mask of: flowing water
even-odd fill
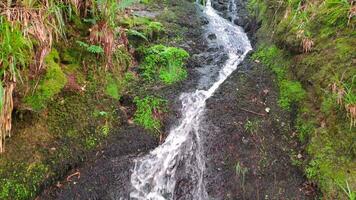
[[[189,178],[191,185],[189,199],[200,200],[205,200],[209,199],[206,191],[204,182],[205,158],[202,143],[202,132],[200,122],[203,117],[207,98],[210,98],[219,87],[237,67],[238,65],[252,48],[248,39],[242,28],[234,25],[222,17],[212,8],[210,0],[208,0],[203,12],[209,23],[206,28],[207,32],[214,33],[217,37],[215,43],[223,47],[224,51],[228,57],[225,63],[221,68],[218,75],[215,80],[206,87],[207,89],[198,89],[191,93],[183,93],[180,98],[182,105],[182,118],[177,126],[173,127],[170,132],[164,143],[159,146],[148,154],[135,160],[135,164],[131,178],[132,190],[130,194],[130,199],[147,200],[176,199],[175,193],[177,182],[178,171],[185,174]],[[232,0],[233,5],[231,10],[236,10],[234,2]]]

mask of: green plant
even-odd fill
[[[46,107],[47,102],[60,92],[67,82],[66,76],[59,65],[59,56],[57,51],[54,48],[47,57],[46,55],[45,62],[47,68],[45,76],[40,81],[38,85],[33,94],[25,98],[25,102],[32,107],[36,111],[40,110]]]
[[[341,28],[346,26],[350,23],[351,17],[352,17],[350,12],[352,4],[352,1],[344,0],[326,0],[320,10],[320,17],[324,23],[325,22],[328,26],[333,27],[339,27]]]
[[[148,41],[148,39],[145,34],[133,29],[129,29],[128,28],[127,33],[129,36],[134,36],[142,39],[146,41]]]
[[[87,51],[91,53],[98,54],[103,54],[104,52],[104,51],[102,47],[97,45],[90,45],[84,42],[80,41],[76,41],[79,45],[79,46],[84,48]]]
[[[299,83],[301,82],[293,81],[283,80],[280,85],[280,93],[279,100],[278,102],[281,107],[285,109],[290,109],[291,104],[293,103],[297,103],[304,99],[306,95],[306,93],[301,84]]]
[[[252,120],[254,121],[247,120],[247,121],[244,126],[245,130],[250,132],[252,134],[256,134],[258,131],[260,125],[260,121],[258,120]]]
[[[87,137],[84,143],[85,148],[91,150],[89,149],[94,149],[97,145],[98,144],[98,140],[97,138],[93,136],[89,136],[88,139]]]
[[[161,129],[161,124],[160,120],[162,116],[163,112],[165,112],[166,108],[166,100],[152,96],[146,96],[146,97],[142,99],[135,97],[134,101],[136,104],[137,109],[134,115],[134,122],[140,125],[149,130],[159,132],[160,127]]]
[[[1,59],[0,66],[0,77],[2,78],[7,72],[16,79],[16,76],[18,76],[20,67],[25,67],[31,57],[32,43],[28,38],[24,37],[22,32],[18,23],[11,24],[2,16],[0,16],[0,61]]]
[[[349,184],[347,180],[344,187],[343,184],[339,183],[338,184],[339,186],[347,197],[348,197],[349,200],[356,200],[356,191],[354,191],[351,189]]]
[[[106,78],[107,82],[106,86],[105,93],[106,94],[111,97],[117,100],[119,100],[121,95],[122,87],[120,81],[119,81],[115,78],[109,75],[107,75]]]
[[[106,21],[107,21],[112,28],[116,27],[117,20],[117,16],[118,12],[122,11],[133,4],[139,1],[137,0],[122,0],[118,2],[117,0],[91,0],[93,7],[92,11],[98,19],[97,21],[101,20]]]
[[[245,190],[245,177],[248,172],[248,168],[244,167],[239,163],[241,162],[237,162],[236,167],[235,165],[235,170],[236,174],[240,177],[241,181],[241,185],[243,189],[244,192]]]
[[[279,82],[281,82],[286,76],[286,71],[288,64],[283,59],[284,56],[281,50],[279,49],[274,45],[271,46],[263,45],[258,48],[258,49],[252,56],[252,58],[261,62],[262,63],[275,73]]]
[[[343,85],[345,93],[343,98],[345,107],[346,110],[350,119],[350,128],[353,128],[351,127],[356,126],[356,90],[355,83],[356,74],[352,79],[351,84],[348,84],[344,83]]]
[[[166,84],[171,84],[182,80],[187,77],[187,72],[184,66],[184,62],[188,59],[189,55],[185,50],[178,48],[172,47],[168,47],[161,45],[155,45],[145,51],[145,56],[143,64],[141,66],[143,73],[144,78],[149,81],[153,81],[159,79]]]
[[[297,120],[297,124],[296,126],[298,134],[298,137],[301,142],[306,142],[311,135],[313,134],[315,127],[314,123],[312,121],[308,120],[303,120],[302,118],[298,118]]]

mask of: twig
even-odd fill
[[[265,116],[265,114],[261,113],[259,113],[249,110],[243,108],[237,107],[240,109],[246,112],[247,112],[257,115],[261,116]]]
[[[80,179],[80,172],[78,172],[80,171],[76,172],[70,175],[66,178],[67,182],[70,182],[72,177],[77,176],[78,179]]]

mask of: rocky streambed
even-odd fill
[[[204,179],[209,199],[308,199],[305,190],[306,183],[301,171],[292,165],[289,157],[292,147],[298,148],[291,138],[291,130],[289,126],[289,114],[280,110],[277,104],[277,92],[272,74],[262,66],[252,60],[248,57],[239,65],[237,70],[224,82],[211,98],[207,100],[206,109],[201,125],[203,130],[203,145],[206,168]],[[130,124],[126,124],[112,136],[102,148],[93,153],[91,160],[69,173],[67,177],[54,186],[47,189],[37,198],[41,199],[130,199],[129,194],[131,190],[130,178],[134,159],[147,153],[158,145],[159,141],[140,128]],[[189,79],[180,84],[172,87],[160,89],[158,92],[169,99],[171,112],[165,117],[165,132],[167,133],[180,117],[179,111],[181,106],[178,97],[183,92],[188,92],[212,80],[217,73],[217,68],[207,66],[222,65],[228,58],[220,46],[210,47],[208,42],[214,42],[219,36],[202,30],[208,22],[193,3],[182,0],[171,2],[172,10],[178,16],[177,20],[170,21],[185,30],[183,41],[177,45],[190,51],[191,57],[188,63]],[[231,1],[212,1],[212,6],[219,11],[221,16],[244,28],[253,44],[256,42],[255,33],[258,28],[258,23],[247,16],[246,1],[242,0],[236,1],[236,8],[231,8]],[[190,182],[181,175],[176,184],[174,199],[195,199],[188,193],[192,187]],[[235,15],[231,15],[231,9],[235,9]]]

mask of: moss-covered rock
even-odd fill
[[[66,75],[63,72],[59,64],[59,53],[54,49],[46,56],[45,60],[46,72],[43,78],[39,82],[38,86],[35,88],[35,92],[30,96],[26,97],[25,102],[33,109],[38,111],[46,107],[49,100],[50,100],[63,89],[67,81]]]

